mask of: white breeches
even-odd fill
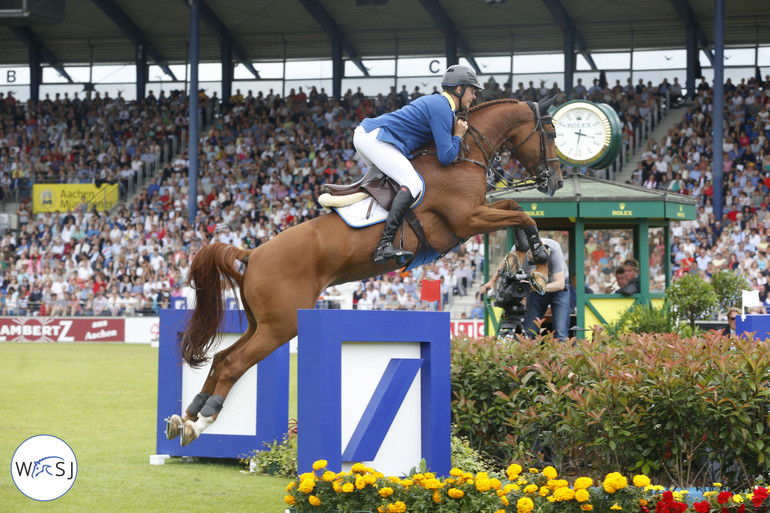
[[[393,179],[400,185],[408,188],[412,196],[416,198],[422,191],[422,181],[408,159],[392,144],[376,139],[380,128],[367,132],[360,126],[355,129],[353,138],[354,146],[368,166],[374,166]]]

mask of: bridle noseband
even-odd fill
[[[467,154],[469,150],[466,140],[467,134],[470,134],[476,145],[481,151],[484,158],[484,163],[464,157],[457,156],[456,162],[461,161],[470,162],[481,167],[486,170],[488,186],[498,190],[511,190],[522,191],[537,188],[539,191],[552,194],[554,189],[549,185],[555,169],[559,166],[551,167],[553,163],[558,163],[558,158],[547,158],[545,137],[555,138],[555,132],[546,132],[544,126],[552,123],[552,116],[541,113],[538,103],[528,101],[527,104],[534,114],[535,125],[532,131],[518,145],[509,148],[503,145],[502,149],[507,151],[521,163],[517,150],[531,138],[534,134],[539,133],[540,143],[540,160],[533,166],[525,169],[532,177],[511,182],[505,178],[495,165],[500,162],[501,157],[486,137],[474,127],[470,125],[463,140],[463,152]],[[507,184],[501,187],[496,184],[501,180]],[[465,112],[461,117],[467,118]]]

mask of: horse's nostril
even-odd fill
[[[563,186],[563,180],[558,180],[556,184],[556,188],[557,190],[562,188]]]

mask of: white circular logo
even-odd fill
[[[74,453],[67,443],[57,437],[49,435],[36,435],[26,440],[16,449],[11,462],[11,475],[16,486],[23,494],[32,499],[40,501],[48,501],[56,499],[67,493],[74,484],[77,474],[77,460]]]

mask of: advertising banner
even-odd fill
[[[480,338],[484,337],[484,323],[483,319],[461,319],[459,320],[451,320],[450,323],[451,336],[457,336],[463,332],[473,338]]]
[[[125,338],[125,318],[96,318],[92,317],[74,318],[42,317],[5,317],[0,319],[0,341],[33,342],[81,342],[96,341],[123,342]]]
[[[107,210],[117,203],[119,196],[119,185],[109,185],[105,184],[98,188],[93,184],[33,184],[33,209],[34,213],[74,210],[84,198],[89,204],[89,210],[93,204],[99,211]]]

